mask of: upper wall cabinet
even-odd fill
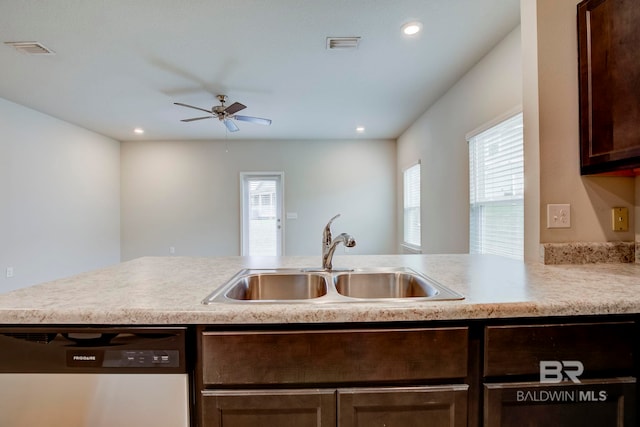
[[[580,107],[580,135],[581,175],[615,172],[631,174],[640,174],[640,7],[637,0],[586,0],[578,4],[579,85]]]

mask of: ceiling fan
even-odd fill
[[[183,122],[188,122],[212,118],[216,118],[223,122],[227,129],[231,132],[235,132],[239,130],[238,126],[232,121],[235,120],[244,121],[264,125],[269,125],[273,122],[269,119],[240,115],[235,114],[247,107],[239,102],[235,102],[228,106],[224,106],[227,99],[227,95],[217,95],[217,99],[220,101],[220,105],[214,106],[210,110],[178,102],[173,104],[202,111],[210,114],[208,116],[198,117],[180,120]]]

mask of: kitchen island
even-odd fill
[[[640,264],[541,265],[524,263],[495,256],[477,255],[374,255],[335,257],[335,267],[364,268],[411,268],[465,296],[462,300],[430,301],[414,299],[316,303],[289,301],[277,302],[255,301],[202,304],[202,300],[242,269],[306,268],[319,266],[318,257],[249,258],[237,257],[196,258],[180,257],[147,257],[0,295],[0,324],[29,328],[47,324],[97,328],[114,325],[181,326],[188,330],[187,349],[191,382],[192,426],[323,426],[420,425],[468,427],[520,426],[525,419],[536,425],[582,426],[587,425],[636,425],[640,292]]]
[[[465,296],[464,300],[413,302],[408,300],[395,303],[383,302],[314,304],[292,303],[201,304],[202,300],[243,268],[293,268],[318,267],[319,257],[246,258],[242,257],[191,258],[187,257],[144,257],[102,269],[42,284],[0,295],[0,324],[210,324],[379,322],[596,315],[640,313],[640,264],[545,265],[525,263],[495,256],[479,255],[373,255],[369,256],[335,256],[336,267],[364,268],[375,267],[407,267],[422,273]]]

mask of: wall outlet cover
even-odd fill
[[[624,207],[613,207],[612,210],[612,231],[628,231],[629,227],[629,219],[628,208]]]
[[[547,204],[547,228],[571,228],[571,213],[570,204]]]

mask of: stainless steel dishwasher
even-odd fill
[[[0,327],[0,427],[40,426],[45,427],[124,427],[132,426],[177,427],[189,426],[189,382],[185,352],[186,328],[127,327],[115,328],[74,327]]]

